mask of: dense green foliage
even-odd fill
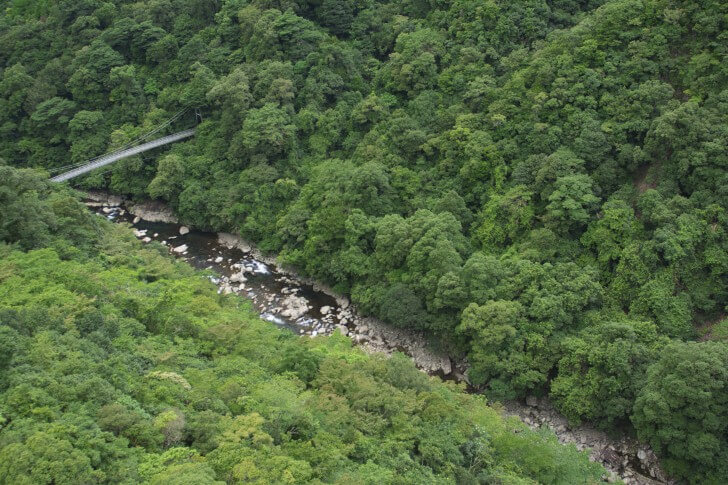
[[[0,484],[108,484],[338,483],[347,484],[472,483],[599,483],[602,470],[574,447],[559,445],[553,434],[532,432],[514,418],[506,420],[479,397],[420,373],[406,356],[370,357],[351,347],[351,340],[340,335],[310,339],[282,331],[256,317],[248,302],[234,295],[219,295],[206,276],[172,260],[160,244],[143,250],[127,229],[98,219],[65,192],[51,191],[47,182],[33,173],[0,166],[3,210],[7,199],[20,200],[34,211],[22,233],[3,233],[0,245]],[[61,231],[49,241],[49,227]]]
[[[713,387],[685,380],[686,392],[672,395],[662,380],[671,367],[691,364],[691,354],[706,355],[705,362],[720,362],[727,342],[728,228],[728,5],[720,1],[650,0],[405,0],[243,0],[47,1],[15,0],[0,21],[0,155],[15,165],[53,168],[92,157],[143,134],[182,107],[201,108],[204,119],[195,138],[162,154],[122,160],[107,174],[89,175],[81,185],[167,200],[185,221],[200,227],[239,232],[301,270],[350,294],[359,307],[392,323],[420,329],[470,360],[470,378],[496,400],[547,393],[572,421],[589,420],[604,428],[628,427],[661,451],[672,473],[696,481],[727,481],[728,433],[725,427],[691,422],[690,392],[699,392],[716,416],[725,416],[727,380],[719,372]],[[665,361],[664,349],[700,340]],[[697,433],[695,444],[685,447],[684,435]]]

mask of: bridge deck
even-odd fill
[[[131,148],[111,153],[100,158],[90,163],[51,178],[50,180],[54,182],[62,182],[76,177],[89,172],[97,168],[105,166],[122,159],[127,158],[146,151],[171,143],[193,136],[196,130],[193,128],[160,138]]]

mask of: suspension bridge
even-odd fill
[[[63,182],[72,179],[101,167],[106,166],[115,162],[150,150],[194,136],[196,129],[194,128],[185,130],[140,144],[139,143],[149,138],[171,124],[184,114],[188,110],[184,109],[176,113],[169,119],[164,122],[151,131],[127,143],[123,146],[113,151],[86,161],[57,168],[51,171],[54,173],[62,172],[49,179],[53,182]]]

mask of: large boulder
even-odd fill
[[[230,276],[229,281],[233,283],[243,283],[247,281],[247,279],[244,275],[244,272],[240,271],[242,272],[235,273]]]
[[[308,302],[305,298],[291,294],[287,296],[281,302],[283,309],[280,313],[282,316],[292,320],[296,320],[306,314],[310,309]]]

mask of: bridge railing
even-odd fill
[[[76,177],[119,160],[130,157],[143,152],[193,136],[197,130],[193,128],[170,135],[133,147],[124,149],[105,155],[86,164],[53,177],[49,180],[53,182],[62,182]]]

